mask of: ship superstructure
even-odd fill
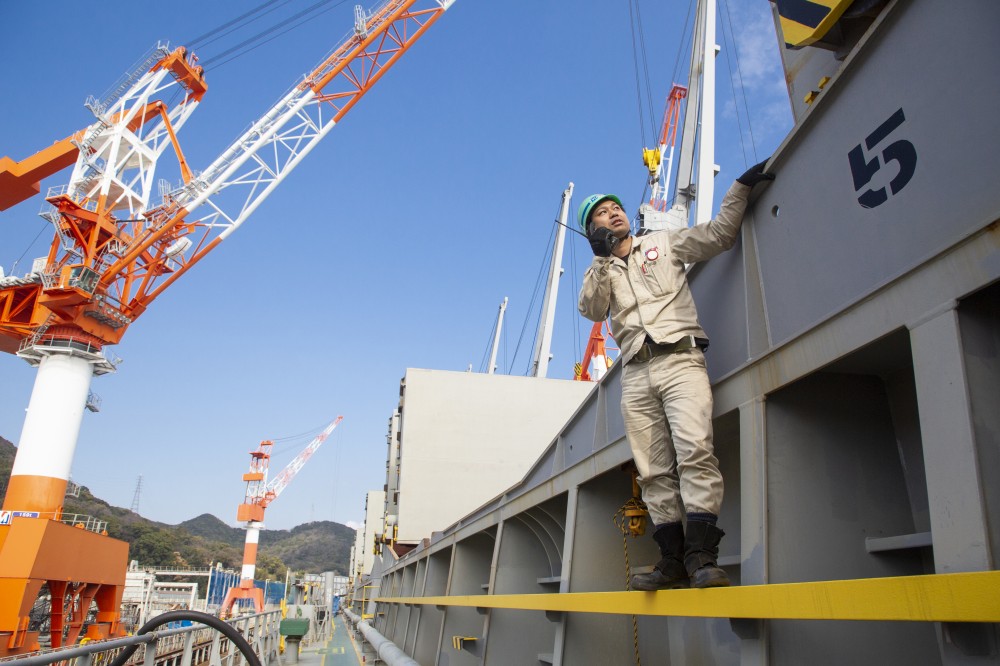
[[[1000,392],[1000,195],[994,185],[1000,166],[998,45],[992,34],[1000,21],[1000,5],[985,0],[957,3],[911,0],[887,2],[776,3],[775,20],[789,49],[783,53],[797,124],[768,164],[780,177],[750,203],[738,248],[690,271],[689,279],[712,342],[708,357],[715,398],[715,440],[727,490],[719,525],[727,532],[720,561],[737,586],[729,589],[625,593],[629,574],[657,558],[651,539],[629,539],[616,520],[632,492],[630,477],[620,468],[631,459],[619,411],[621,366],[616,363],[518,484],[398,558],[385,550],[364,586],[378,586],[378,599],[355,611],[371,616],[374,631],[420,663],[493,664],[727,663],[732,664],[998,664],[1000,508],[996,397]]]

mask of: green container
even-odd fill
[[[296,637],[300,638],[308,632],[309,628],[309,618],[297,618],[293,619],[285,619],[280,621],[279,626],[279,632],[282,636],[291,637]]]

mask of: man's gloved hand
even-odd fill
[[[593,227],[588,235],[588,239],[595,256],[604,257],[610,257],[619,240],[610,229],[603,227]]]
[[[738,182],[751,187],[760,182],[766,180],[774,180],[776,175],[767,173],[763,170],[767,160],[766,159],[753,166],[735,180]]]

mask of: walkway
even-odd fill
[[[333,633],[329,641],[325,643],[317,643],[301,650],[298,662],[303,666],[361,666],[362,663],[357,650],[349,635],[349,630],[345,620],[340,614],[335,614],[333,619],[334,623]],[[286,654],[282,656],[281,662],[286,665],[291,663]]]

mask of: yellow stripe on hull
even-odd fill
[[[383,603],[657,616],[713,617],[816,620],[906,621],[935,622],[1000,622],[1000,571],[980,572],[731,587],[727,588],[675,590],[654,592],[614,592],[381,598],[376,601]]]

